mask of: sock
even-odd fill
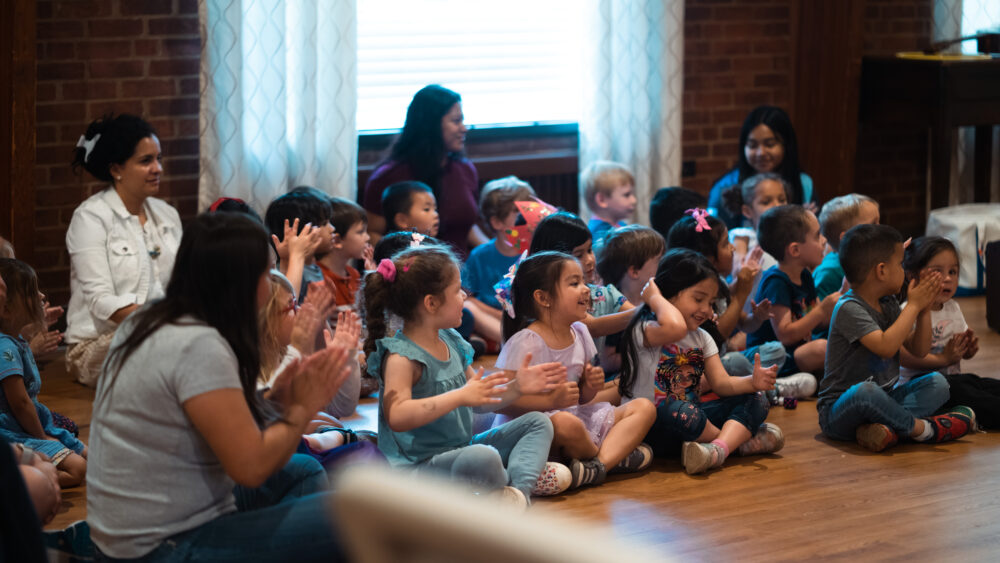
[[[716,447],[716,459],[713,460],[712,467],[716,467],[721,466],[729,455],[729,448],[723,441],[716,439],[709,444]]]
[[[930,440],[934,435],[934,424],[930,420],[926,419],[921,419],[924,423],[924,431],[919,435],[914,437],[914,441],[923,442]]]

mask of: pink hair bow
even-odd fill
[[[698,208],[693,208],[685,211],[686,214],[690,214],[696,222],[696,232],[701,232],[711,230],[710,226],[705,218],[708,216],[707,210]]]
[[[388,259],[382,259],[378,265],[376,270],[387,282],[391,283],[395,281],[396,275],[396,268],[393,262]]]

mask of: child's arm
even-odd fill
[[[734,282],[730,287],[732,299],[725,313],[719,317],[716,322],[721,334],[728,338],[744,320],[745,315],[743,311],[744,305],[753,289],[753,282],[756,275],[760,272],[759,256],[763,249],[756,247],[739,269]]]
[[[319,240],[320,231],[308,223],[302,228],[300,233],[298,229],[299,220],[297,217],[290,225],[287,218],[284,223],[284,235],[280,241],[277,236],[272,234],[272,240],[279,258],[279,267],[281,271],[291,283],[293,288],[298,292],[301,287],[302,277],[304,267],[321,241]]]
[[[613,334],[623,331],[628,325],[636,311],[634,306],[626,300],[621,306],[618,312],[597,317],[588,314],[586,318],[582,321],[587,328],[592,337],[596,338]]]
[[[839,291],[829,295],[812,308],[807,314],[797,320],[793,321],[790,306],[775,304],[771,304],[772,316],[771,321],[773,330],[781,343],[785,345],[792,345],[804,340],[809,340],[812,331],[815,327],[828,322],[836,303],[842,295]]]
[[[472,296],[468,296],[466,299],[466,303],[471,303],[488,316],[497,320],[502,320],[503,311],[493,307]]]
[[[531,353],[526,353],[521,366],[517,371],[509,370],[503,370],[505,377],[511,382],[504,386],[498,403],[488,403],[473,409],[478,413],[493,412],[504,408],[512,404],[524,395],[535,395],[550,392],[560,383],[565,381],[567,371],[565,366],[556,362],[550,362],[531,366]],[[470,366],[467,370],[467,377],[474,377],[475,373]]]
[[[721,396],[732,396],[751,393],[773,389],[777,373],[777,366],[773,365],[767,368],[761,366],[759,354],[755,354],[752,376],[734,377],[728,374],[722,364],[719,356],[715,354],[705,359],[705,375],[712,390]]]
[[[677,308],[662,296],[653,278],[652,277],[643,289],[641,294],[644,301],[654,313],[656,317],[655,321],[645,323],[643,330],[643,346],[650,347],[659,347],[682,339],[687,333],[687,327],[683,317]]]
[[[869,350],[883,358],[892,358],[905,343],[910,352],[917,356],[923,357],[930,349],[930,319],[929,311],[924,315],[924,310],[928,308],[933,301],[934,296],[940,291],[941,279],[939,273],[935,272],[922,279],[919,284],[912,280],[908,292],[908,302],[895,322],[885,331],[875,330],[860,338],[860,342]],[[920,341],[914,342],[913,335],[919,335],[922,340],[925,336],[926,342]],[[913,323],[918,323],[917,329],[912,331]],[[925,335],[921,333],[921,324],[926,326],[922,328]]]
[[[490,403],[498,403],[503,388],[499,386],[507,382],[507,378],[502,371],[483,378],[481,369],[469,378],[463,387],[434,396],[420,399],[412,399],[412,386],[421,377],[422,365],[398,354],[390,354],[383,365],[385,384],[383,402],[384,415],[389,426],[394,432],[406,432],[430,423],[456,408],[464,406],[475,407]]]
[[[740,329],[747,333],[752,333],[759,329],[762,324],[770,319],[772,314],[772,305],[769,299],[765,299],[759,303],[751,299],[751,306],[752,314],[749,315],[742,311]]]
[[[585,363],[580,383],[580,394],[579,403],[584,404],[592,401],[596,396],[604,387],[604,370],[599,366],[593,366],[588,362]]]
[[[28,394],[21,375],[12,375],[3,379],[0,383],[4,394],[14,417],[27,434],[39,439],[53,439],[46,435],[37,413],[34,403]]]
[[[523,395],[506,407],[502,412],[507,415],[514,417],[533,411],[545,411],[561,409],[580,404],[580,388],[576,382],[564,381],[557,384],[550,394]]]

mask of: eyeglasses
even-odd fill
[[[289,304],[280,311],[280,315],[284,315],[290,312],[297,312],[299,309],[299,304],[294,299],[290,299]]]

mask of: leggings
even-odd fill
[[[651,445],[657,457],[677,456],[683,442],[696,440],[703,432],[708,422],[720,428],[729,420],[734,420],[744,426],[753,434],[766,419],[770,406],[765,396],[760,392],[727,397],[701,403],[676,400],[665,401],[657,406],[657,419],[645,438],[645,442]]]

